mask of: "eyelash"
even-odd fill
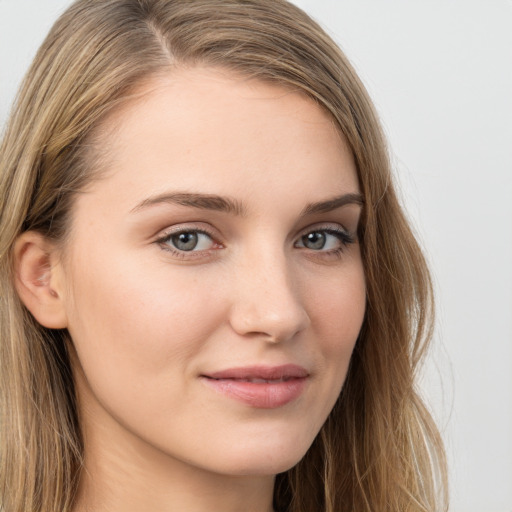
[[[215,235],[206,229],[191,228],[182,228],[166,233],[161,237],[155,240],[162,250],[169,252],[175,257],[183,259],[203,258],[205,254],[223,247],[221,243],[215,241]],[[307,236],[317,233],[322,233],[336,237],[340,243],[339,247],[328,250],[310,250],[315,256],[330,257],[340,257],[347,247],[356,241],[355,237],[344,230],[330,227],[320,227],[306,232],[300,235],[293,246],[298,248],[308,250],[306,246],[297,246],[298,243],[303,241]],[[183,234],[187,234],[204,235],[210,238],[216,247],[199,251],[193,250],[187,251],[174,248],[169,244],[172,238]]]
[[[323,227],[325,228],[320,227],[307,232],[300,236],[298,240],[301,241],[310,234],[321,233],[333,236],[339,240],[340,246],[329,250],[311,250],[316,256],[333,257],[339,258],[349,245],[353,244],[356,240],[354,236],[342,229],[329,227],[329,228]],[[300,247],[307,250],[307,247]]]
[[[161,248],[163,250],[171,253],[175,257],[182,259],[190,259],[204,257],[204,254],[222,247],[220,243],[215,241],[215,235],[207,230],[192,227],[190,228],[181,228],[166,233],[155,241]],[[219,247],[198,251],[190,250],[192,251],[185,251],[174,248],[168,243],[174,237],[176,237],[183,234],[189,234],[204,235],[210,238],[214,244]]]

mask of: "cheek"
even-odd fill
[[[104,260],[99,265],[91,261],[86,265],[78,259],[75,268],[82,271],[74,273],[80,277],[75,280],[69,330],[84,370],[96,373],[115,375],[122,381],[130,376],[148,377],[152,381],[169,368],[169,361],[178,366],[200,350],[201,345],[222,318],[220,306],[208,292],[208,287],[202,287],[198,294],[198,283],[183,272],[163,272],[127,259],[117,258],[114,265]]]
[[[311,309],[311,324],[322,355],[317,370],[325,376],[323,396],[325,400],[321,406],[322,413],[318,415],[324,422],[334,405],[345,381],[352,354],[364,319],[366,306],[366,293],[364,272],[360,259],[355,259],[352,265],[347,265],[335,278],[331,273],[331,278],[326,281],[322,287],[311,287],[310,302],[313,305]],[[316,425],[319,429],[321,424]]]
[[[326,350],[333,356],[344,356],[351,353],[361,328],[365,313],[366,303],[366,293],[364,273],[361,263],[355,262],[352,266],[346,268],[335,278],[331,277],[322,287],[310,287],[311,316],[312,323],[317,330],[318,338]]]
[[[90,265],[95,271],[82,272],[73,291],[75,299],[70,332],[78,357],[79,382],[78,390],[85,407],[95,418],[102,418],[110,425],[110,418],[114,418],[117,423],[164,448],[178,434],[175,430],[191,428],[189,423],[174,425],[177,416],[190,420],[191,424],[200,422],[204,404],[198,403],[194,387],[189,384],[194,380],[195,362],[223,318],[222,305],[208,292],[215,287],[202,286],[183,272],[170,273],[168,269],[150,270],[139,262],[117,259],[115,266]],[[196,405],[193,409],[188,407],[189,402]]]

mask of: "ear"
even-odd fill
[[[46,328],[59,329],[67,327],[67,317],[63,298],[62,275],[62,269],[57,249],[54,244],[37,232],[29,231],[19,236],[15,244],[14,251],[15,286],[21,300],[37,321]]]

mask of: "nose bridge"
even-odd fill
[[[233,328],[240,334],[265,336],[270,341],[277,342],[289,339],[309,325],[309,317],[301,296],[298,280],[299,276],[291,268],[291,262],[281,245],[271,244],[266,247],[259,246],[258,250],[248,250],[241,256],[236,274],[236,290],[231,319]]]

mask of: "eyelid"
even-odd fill
[[[202,222],[182,222],[184,223],[179,223],[159,231],[154,237],[155,241],[167,238],[171,236],[179,234],[185,232],[194,232],[201,233],[207,235],[219,243],[221,238],[218,232],[206,224]]]
[[[310,225],[300,231],[296,237],[297,240],[310,233],[318,231],[333,232],[342,234],[346,234],[347,236],[352,237],[356,236],[357,230],[353,231],[348,229],[340,223],[330,222],[325,222],[323,223],[318,223]]]
[[[301,250],[304,250],[309,256],[317,258],[339,258],[342,254],[349,246],[357,241],[357,230],[355,235],[338,223],[329,223],[327,224],[322,224],[310,225],[299,234],[294,243],[294,246]],[[326,233],[338,239],[339,243],[339,246],[331,249],[312,249],[305,246],[302,240],[307,235],[316,232],[321,232]]]
[[[153,242],[159,245],[161,249],[171,254],[175,257],[183,259],[191,259],[204,257],[213,251],[224,247],[221,241],[219,241],[220,237],[214,230],[202,223],[182,223],[167,228],[162,231],[155,237]],[[167,243],[172,237],[182,233],[194,233],[206,235],[212,240],[213,247],[207,249],[186,251],[180,250]]]
[[[214,251],[225,248],[218,231],[207,224],[202,222],[184,222],[169,227],[161,231],[154,238],[153,242],[159,245],[161,249],[169,253],[174,257],[179,259],[188,260],[198,259],[212,257]],[[340,255],[351,244],[357,241],[357,231],[352,232],[339,223],[335,222],[324,222],[310,225],[300,231],[294,238],[294,247],[312,253],[316,253],[316,257],[326,257]],[[169,243],[170,238],[182,233],[195,233],[202,234],[210,238],[213,246],[206,249],[192,250],[181,250]],[[339,247],[328,249],[312,249],[304,245],[301,241],[305,236],[315,232],[324,232],[339,239]]]

